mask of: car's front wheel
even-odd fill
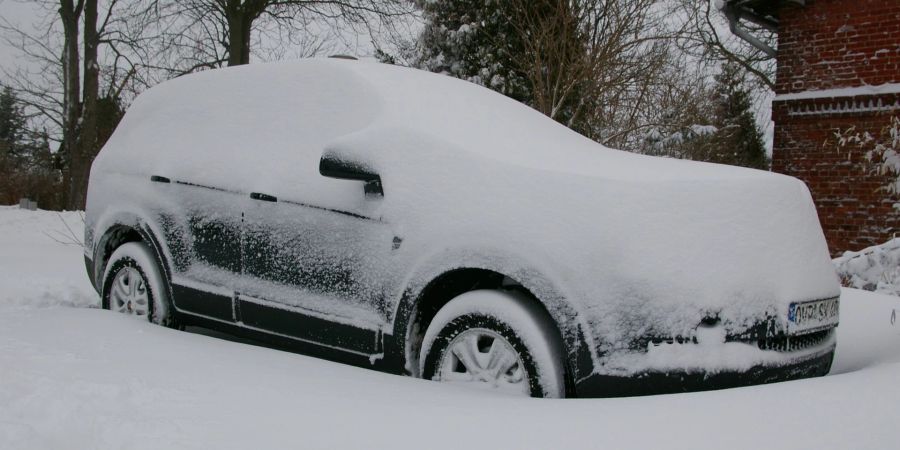
[[[420,356],[420,368],[423,378],[475,388],[496,390],[516,395],[538,397],[565,397],[565,385],[561,343],[558,333],[545,312],[530,298],[520,293],[509,291],[477,290],[460,295],[452,300],[440,310],[430,324],[425,334]]]
[[[102,308],[129,315],[143,317],[154,323],[174,327],[173,315],[169,304],[162,273],[150,250],[144,243],[130,242],[122,245],[113,252],[104,271],[102,295]]]

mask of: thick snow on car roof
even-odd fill
[[[94,170],[132,174],[157,175],[244,192],[256,189],[273,189],[275,180],[297,184],[298,188],[316,189],[319,178],[318,161],[327,143],[336,138],[363,128],[374,119],[382,103],[365,81],[348,70],[341,70],[334,61],[303,62],[247,66],[197,73],[165,82],[149,90],[138,97],[94,164]]]
[[[534,168],[600,176],[615,179],[665,180],[682,179],[726,179],[771,175],[722,166],[651,157],[610,149],[580,135],[540,113],[509,98],[469,82],[438,74],[375,63],[341,61],[331,65],[336,70],[349,69],[372,85],[376,94],[384,103],[383,109],[373,127],[401,127],[421,133],[468,152]],[[324,61],[310,61],[309,64],[320,64]]]
[[[260,176],[272,177],[292,161],[309,167],[329,144],[351,134],[366,141],[386,135],[395,136],[391,145],[415,147],[393,151],[422,151],[423,141],[475,157],[485,157],[538,169],[633,180],[718,179],[769,176],[773,174],[638,155],[606,148],[572,131],[532,109],[485,88],[444,75],[370,62],[327,59],[312,59],[299,61],[245,66],[189,75],[162,84],[139,96],[111,141],[118,151],[132,154],[123,160],[153,164],[176,161],[195,178],[227,169],[233,164],[210,164],[210,159],[226,159],[245,168],[248,163],[260,168]],[[396,137],[406,134],[417,138],[404,140]]]

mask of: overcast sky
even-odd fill
[[[38,11],[33,2],[24,2],[20,0],[0,0],[0,17],[4,21],[8,22],[13,25],[20,25],[31,26],[39,15]],[[7,43],[3,38],[0,42],[0,67],[7,69],[12,68],[17,62],[17,54]]]

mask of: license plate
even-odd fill
[[[794,333],[813,330],[836,325],[839,317],[839,297],[828,299],[794,303],[790,304],[788,318],[788,333]]]

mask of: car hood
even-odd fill
[[[582,254],[585,266],[591,268],[590,292],[580,293],[594,329],[606,336],[609,342],[631,342],[644,336],[691,336],[702,318],[719,319],[731,335],[743,334],[763,321],[772,321],[776,331],[784,329],[790,303],[839,296],[839,286],[812,200],[805,185],[795,179],[769,174],[724,180],[711,179],[628,182],[592,182],[593,199],[584,203],[603,212],[596,224],[590,252]]]

